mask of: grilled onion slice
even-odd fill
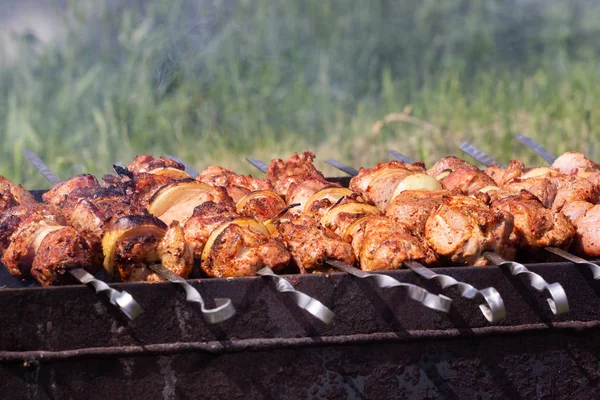
[[[104,257],[104,268],[108,274],[114,277],[118,277],[118,271],[115,271],[115,261],[117,250],[117,242],[139,236],[151,235],[160,240],[165,236],[168,226],[159,219],[150,215],[129,215],[117,219],[109,228],[106,232],[102,240],[102,245]]]
[[[160,167],[162,168],[157,168],[147,172],[156,175],[164,176],[172,178],[177,180],[186,179],[191,177],[188,173],[180,169],[175,168],[171,167]]]
[[[164,186],[153,195],[149,202],[148,209],[149,213],[155,216],[165,223],[169,225],[172,221],[177,220],[182,224],[189,219],[193,213],[194,208],[203,202],[198,199],[202,194],[206,194],[221,198],[221,194],[216,189],[209,185],[195,180],[189,180],[174,182]]]
[[[327,228],[331,230],[342,237],[346,229],[339,225],[339,220],[340,214],[344,214],[348,216],[346,219],[359,218],[369,215],[381,215],[381,211],[374,206],[363,203],[348,203],[337,205],[328,210],[325,215],[321,218],[320,223]]]
[[[426,174],[421,173],[417,173],[408,176],[401,181],[396,187],[392,196],[392,200],[394,198],[402,192],[406,190],[427,190],[432,191],[437,190],[441,190],[442,186],[438,180]]]
[[[333,204],[334,204],[342,198],[353,195],[353,191],[347,188],[337,187],[328,187],[330,188],[325,188],[318,191],[311,196],[309,198],[305,204],[304,211],[310,210],[315,202],[327,199]]]
[[[241,198],[236,205],[236,210],[239,214],[246,215],[251,215],[248,213],[258,213],[260,210],[262,215],[256,215],[256,219],[269,219],[274,217],[280,211],[286,207],[285,201],[276,193],[270,189],[252,191]],[[261,201],[261,199],[271,199],[271,202],[267,203],[261,203],[262,206],[257,207],[251,203],[257,203]],[[246,207],[250,207],[247,210]]]

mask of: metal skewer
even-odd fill
[[[409,164],[413,164],[415,161],[399,152],[395,150],[389,150],[390,155],[391,155],[396,159],[404,162]]]
[[[494,323],[499,321],[505,318],[506,314],[503,300],[496,288],[490,287],[480,290],[469,284],[459,281],[452,277],[447,275],[439,274],[417,262],[412,260],[409,260],[402,263],[407,267],[420,276],[429,280],[433,279],[440,283],[441,287],[444,289],[455,286],[458,290],[461,296],[465,298],[472,299],[480,296],[487,304],[480,304],[479,307],[483,315],[489,322]],[[393,151],[394,158],[400,156],[406,160],[413,161],[396,151]],[[345,165],[337,161],[336,161],[338,165]]]
[[[184,160],[176,156],[165,154],[165,157],[173,161],[179,162],[180,163],[184,165],[185,169],[185,170],[192,178],[196,178],[199,174],[199,173],[194,167],[189,164]]]
[[[549,164],[553,164],[556,159],[551,153],[538,143],[534,139],[520,134],[515,134],[516,138],[532,150]]]
[[[403,283],[395,279],[385,275],[367,273],[361,270],[346,264],[337,260],[327,260],[326,263],[342,271],[353,275],[359,278],[368,278],[373,280],[380,288],[403,287],[407,287],[409,296],[429,308],[444,312],[448,312],[452,300],[446,296],[433,294],[422,288],[413,284]],[[245,157],[249,162],[263,172],[265,172],[268,166],[262,161],[248,157]],[[327,161],[334,161],[338,166],[343,164],[332,159]]]
[[[97,293],[107,293],[110,303],[118,307],[129,319],[133,320],[137,318],[143,311],[141,307],[128,292],[124,291],[121,292],[108,286],[104,281],[98,279],[82,268],[78,268],[69,270],[70,274],[74,277],[81,283],[93,287]],[[39,157],[36,153],[22,149],[22,151],[25,156],[33,165],[48,181],[54,185],[58,184],[62,182]]]
[[[570,253],[566,251],[556,247],[544,247],[545,250],[565,259],[580,265],[585,265],[589,267],[592,273],[595,280],[600,280],[600,266]],[[477,147],[467,142],[469,146],[464,148],[462,146],[461,149],[462,150],[483,164],[489,167],[496,162],[490,157],[486,155],[489,158],[478,159],[479,153]],[[486,165],[487,162],[490,165]]]
[[[329,159],[324,162],[348,174],[349,175],[354,176],[358,175],[359,171],[356,169],[352,167],[339,162],[333,159]]]
[[[463,140],[460,145],[460,149],[485,166],[488,167],[495,165],[505,169],[508,168],[504,165],[499,163],[480,149],[471,144],[470,142]]]
[[[569,312],[569,307],[568,300],[565,292],[562,286],[557,282],[550,284],[538,274],[532,272],[520,263],[503,259],[502,257],[495,253],[488,252],[484,252],[483,256],[494,264],[500,267],[507,266],[513,276],[517,276],[523,274],[529,278],[530,283],[533,288],[540,292],[546,290],[549,292],[550,296],[547,301],[553,314],[560,315]]]

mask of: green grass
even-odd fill
[[[20,155],[21,147],[37,151],[62,178],[81,172],[108,173],[115,162],[127,163],[136,154],[177,154],[201,169],[214,163],[246,173],[254,172],[242,157],[249,155],[266,160],[306,149],[314,151],[327,175],[338,174],[321,161],[333,157],[355,165],[369,165],[389,158],[386,151],[391,148],[430,163],[448,154],[459,155],[460,139],[469,139],[502,161],[519,157],[531,163],[542,163],[511,137],[517,131],[534,137],[556,154],[566,150],[584,151],[591,157],[600,158],[600,42],[600,5],[584,0],[565,2],[554,0],[541,2],[433,0],[377,1],[241,1],[234,7],[227,1],[203,2],[155,0],[143,9],[97,10],[91,13],[71,5],[64,13],[65,38],[58,44],[40,48],[31,37],[23,40],[21,61],[0,66],[0,174],[35,189],[48,186]],[[396,118],[374,130],[379,121],[396,112]]]

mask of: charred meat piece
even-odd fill
[[[9,245],[13,234],[25,220],[42,220],[46,219],[55,221],[59,225],[65,225],[66,221],[59,208],[46,203],[28,203],[24,205],[13,207],[0,214],[0,255],[2,255]]]
[[[100,189],[100,185],[96,178],[89,174],[81,174],[73,177],[56,185],[51,189],[45,193],[44,193],[42,197],[44,201],[57,206],[62,207],[69,194],[78,188],[88,187]]]
[[[260,269],[267,265],[275,271],[279,271],[290,262],[290,254],[280,242],[271,237],[265,226],[256,220],[243,217],[238,217],[222,224],[212,232],[203,250],[201,258],[201,268],[208,275],[212,277],[232,277],[253,276]]]
[[[266,180],[255,178],[251,176],[238,175],[238,174],[231,170],[216,166],[211,166],[201,172],[196,178],[198,181],[206,183],[212,186],[220,186],[224,187],[229,195],[236,203],[244,196],[249,193],[254,191],[271,189],[271,185]]]
[[[2,176],[0,176],[0,211],[2,211],[2,207],[5,209],[9,208],[9,206],[2,206],[2,201],[13,202],[13,201],[17,203],[17,205],[22,205],[36,202],[32,194],[21,186],[14,183]],[[6,200],[2,200],[3,197]]]
[[[321,270],[325,264],[326,260],[331,259],[338,260],[349,265],[353,265],[355,261],[352,246],[330,230],[317,223],[307,216],[299,216],[289,221],[285,221],[277,224],[277,232],[276,236],[281,242],[285,243],[301,273],[308,273]]]
[[[483,201],[467,196],[444,197],[442,205],[427,218],[425,229],[425,237],[429,245],[437,254],[453,264],[476,265],[486,265],[488,261],[482,256],[485,251],[495,252],[505,258],[510,259],[514,257],[514,248],[510,241],[510,235],[513,229],[514,222],[511,214],[501,211],[494,211]]]
[[[426,222],[430,214],[442,204],[444,197],[450,196],[452,192],[445,190],[432,191],[422,190],[408,190],[401,193],[393,199],[386,212],[386,216],[392,219],[401,226],[413,235],[419,237],[423,237],[425,230]]]
[[[32,263],[31,274],[42,286],[49,286],[77,282],[67,272],[72,269],[83,268],[93,274],[102,266],[102,250],[99,238],[87,233],[80,233],[70,227],[62,227],[64,228],[47,233],[36,252]]]
[[[300,154],[295,153],[285,161],[281,159],[275,159],[271,161],[266,172],[266,179],[273,187],[276,193],[282,197],[289,205],[288,193],[288,189],[292,183],[299,183],[309,178],[316,178],[325,181],[324,175],[314,167],[313,162],[315,155],[308,151]]]
[[[356,258],[360,263],[360,268],[367,271],[384,270],[390,270],[402,268],[404,260],[414,260],[429,264],[435,262],[435,256],[424,243],[410,234],[390,219],[383,216],[367,216],[357,220],[350,225],[344,235],[344,239],[351,244]]]
[[[235,210],[228,205],[223,203],[217,203],[209,201],[198,206],[194,209],[193,214],[184,224],[184,233],[186,242],[188,243],[193,253],[194,257],[200,259],[205,246],[212,232],[220,225],[237,217]]]
[[[511,242],[518,248],[531,250],[538,248],[549,246],[558,247],[566,249],[570,246],[576,229],[566,216],[560,212],[555,212],[547,208],[533,195],[526,191],[519,193],[521,194],[506,197],[492,202],[491,209],[497,211],[503,211],[512,214],[514,218],[514,227],[510,237]]]

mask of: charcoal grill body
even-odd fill
[[[450,314],[433,311],[408,298],[401,288],[381,292],[372,283],[339,272],[328,275],[286,276],[296,288],[322,301],[336,313],[333,323],[327,326],[296,307],[292,300],[274,291],[272,281],[262,277],[190,280],[207,299],[230,297],[238,312],[234,318],[219,325],[207,325],[196,308],[185,300],[181,289],[170,283],[113,285],[132,294],[146,312],[132,322],[83,285],[44,288],[18,287],[0,289],[0,391],[2,398],[168,399],[345,398],[436,398],[485,399],[598,398],[600,391],[600,286],[588,269],[565,262],[527,264],[529,269],[544,276],[550,282],[561,282],[567,294],[572,311],[556,318],[549,310],[543,294],[533,292],[525,280],[495,266],[439,268],[435,270],[480,288],[494,286],[503,296],[508,318],[498,325],[489,325],[478,309],[477,304],[449,291],[454,300]],[[439,292],[439,286],[406,270],[385,272],[400,281],[418,284],[433,292]]]

